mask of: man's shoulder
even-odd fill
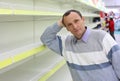
[[[99,39],[103,39],[107,33],[106,31],[98,29],[99,30],[95,30],[93,29],[91,33],[92,35],[93,36]]]
[[[74,37],[72,34],[68,34],[66,37],[66,40],[70,40],[75,38]]]
[[[98,34],[106,34],[107,32],[103,30],[99,29],[95,29],[97,30],[93,29],[92,32]]]

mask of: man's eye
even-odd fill
[[[75,24],[76,23],[80,20],[75,20]]]
[[[68,24],[68,26],[71,26],[73,24]]]

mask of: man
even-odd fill
[[[59,54],[64,57],[69,67],[73,80],[74,81],[119,81],[120,77],[120,48],[116,42],[114,40],[107,32],[100,30],[93,30],[85,26],[84,18],[79,11],[75,10],[69,10],[63,15],[62,20],[61,22],[61,20],[56,23],[53,25],[47,28],[41,37],[41,41],[47,46],[51,49]],[[64,25],[65,27],[65,28],[73,34],[74,35],[69,35],[64,39],[63,39],[59,36],[57,34],[63,27]]]
[[[115,39],[114,32],[114,22],[113,18],[110,18],[109,24],[108,28],[109,27],[110,34],[113,38],[114,39]]]
[[[105,29],[108,33],[109,29],[109,20],[106,16],[105,21]]]

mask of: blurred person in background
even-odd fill
[[[107,16],[105,19],[105,29],[108,33],[109,29],[109,20]]]
[[[115,30],[114,25],[115,24],[113,19],[114,18],[110,17],[109,23],[109,27],[108,25],[110,34],[115,40],[114,32],[114,28]]]

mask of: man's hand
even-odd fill
[[[61,19],[57,22],[60,27],[64,27],[63,22],[62,24],[62,19]]]

